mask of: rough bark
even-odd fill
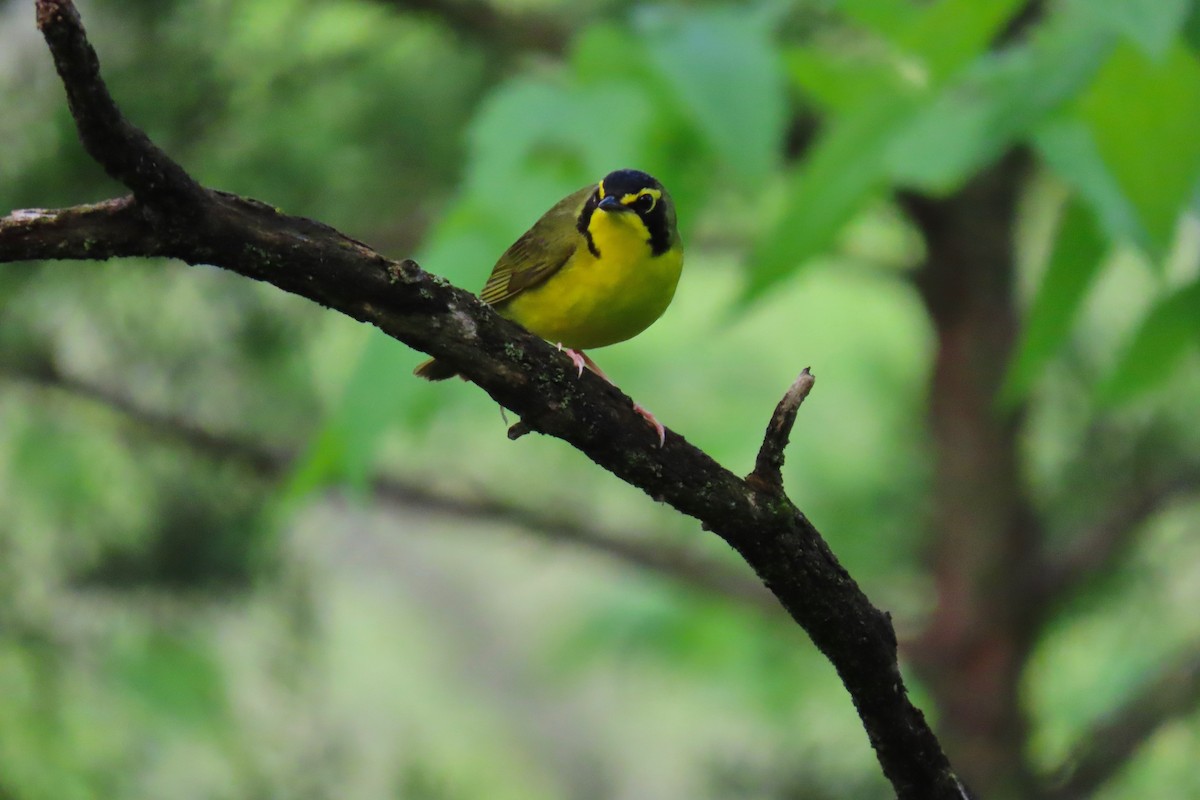
[[[18,213],[0,221],[0,261],[61,258],[91,259],[118,256],[169,256],[191,264],[216,265],[308,298],[374,326],[404,343],[448,362],[502,405],[520,415],[524,427],[565,440],[611,473],[694,518],[728,542],[747,562],[833,664],[854,702],[883,770],[901,799],[963,798],[964,792],[921,712],[911,704],[897,664],[895,636],[889,617],[872,605],[805,516],[778,487],[743,480],[670,431],[662,448],[621,391],[588,372],[578,379],[568,360],[551,346],[497,316],[477,298],[420,269],[413,261],[394,262],[322,224],[284,214],[267,204],[202,188],[120,114],[100,78],[97,60],[70,0],[37,0],[38,22],[54,57],[84,146],[109,174],[129,187],[134,197],[66,211]]]

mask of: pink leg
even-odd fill
[[[565,348],[560,342],[556,344],[557,349],[566,353],[571,359],[578,370],[577,376],[581,378],[584,366],[591,366],[594,370],[594,365],[588,357],[580,351],[577,351],[569,348]]]
[[[583,351],[569,351],[578,356],[586,365],[589,369],[607,382],[615,386],[615,382],[605,374],[601,368]]]
[[[562,347],[559,343],[559,348],[565,351],[579,368],[579,373],[581,376],[584,365],[607,382],[615,386],[616,385],[585,352]],[[636,402],[633,405],[634,410],[648,422],[656,431],[661,448],[665,443],[665,428],[652,413]]]
[[[665,445],[665,428],[663,424],[659,422],[651,412],[638,403],[634,402],[633,407],[634,411],[643,417],[656,431],[660,448]]]

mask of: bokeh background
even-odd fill
[[[607,372],[660,419],[735,471],[748,472],[773,404],[804,365],[819,378],[798,419],[784,475],[790,492],[901,635],[904,673],[963,777],[985,798],[1200,798],[1200,221],[1200,13],[1192,0],[800,0],[745,4],[435,0],[93,0],[79,3],[110,88],[127,115],[204,183],[327,222],[396,258],[411,256],[463,287],[480,287],[498,254],[556,199],[618,167],[640,167],[663,179],[678,203],[688,262],[674,306],[642,337],[595,354]],[[891,797],[848,698],[828,664],[717,538],[547,438],[508,441],[499,409],[469,383],[424,384],[409,375],[421,355],[341,316],[215,268],[132,261],[0,266],[0,799],[115,798],[749,798],[801,800]],[[81,150],[28,0],[0,2],[0,208],[54,207],[123,194]]]

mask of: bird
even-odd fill
[[[581,377],[585,367],[612,385],[616,385],[584,351],[625,341],[641,333],[664,313],[674,296],[683,266],[683,250],[673,202],[663,185],[648,173],[633,169],[619,169],[565,197],[547,211],[499,257],[479,296],[504,317],[556,345],[570,357]],[[443,362],[432,358],[414,369],[415,375],[433,381],[451,378],[458,372]],[[661,447],[665,442],[665,427],[647,410],[635,402],[634,409],[654,427]]]

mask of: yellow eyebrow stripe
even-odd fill
[[[636,202],[640,196],[647,195],[653,198],[654,204],[650,207],[653,208],[661,200],[662,194],[660,190],[653,188],[645,188],[635,193],[630,193],[623,196],[620,201],[624,205],[630,205]],[[603,193],[600,197],[603,198]]]
[[[598,195],[599,199],[604,199],[605,197],[604,181],[602,179],[598,185]]]

